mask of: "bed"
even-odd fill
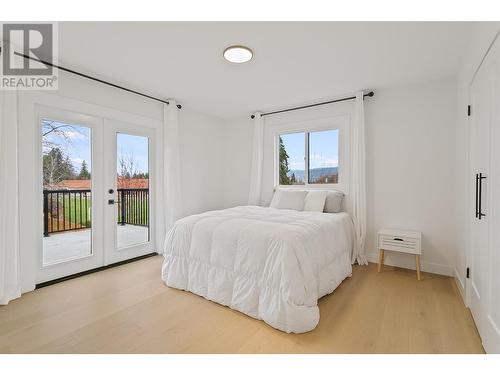
[[[343,280],[351,275],[351,253],[353,245],[352,224],[350,216],[345,212],[333,213],[311,212],[255,206],[242,206],[180,218],[169,232],[165,241],[162,280],[170,287],[189,291],[263,321],[275,328],[286,332],[303,333],[314,329],[319,321],[318,299],[334,291]]]

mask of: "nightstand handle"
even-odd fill
[[[398,241],[405,241],[403,239],[399,238],[393,238],[393,240]]]

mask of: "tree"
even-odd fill
[[[83,135],[79,127],[74,126],[49,120],[42,120],[42,148],[45,154],[49,152],[49,151],[55,147],[58,147],[61,142],[68,146],[72,144],[72,135],[78,134]],[[58,138],[60,142],[54,142],[53,138]]]
[[[294,173],[293,172],[290,178],[290,183],[292,184],[296,184],[297,182],[297,181],[296,177]]]
[[[286,151],[283,141],[281,137],[279,137],[279,174],[280,184],[283,185],[290,185],[291,183],[289,175],[288,177],[289,170],[289,166],[288,162],[289,156]]]
[[[148,179],[149,177],[149,173],[147,172],[139,172],[135,174],[131,177],[138,179]]]
[[[74,138],[87,137],[81,127],[71,125],[50,120],[42,120],[42,141],[43,163],[43,178],[44,186],[49,188],[56,186],[63,180],[76,178],[76,174],[73,166],[65,151],[68,147],[72,145]]]
[[[68,156],[65,156],[63,152],[57,147],[53,147],[47,154],[43,155],[43,182],[45,187],[52,187],[56,185],[63,180],[71,179],[75,179],[75,172],[72,164]]]
[[[121,180],[121,184],[123,188],[128,188],[132,186],[130,180],[139,174],[139,172],[137,164],[138,164],[133,154],[128,154],[120,153],[118,162],[119,166],[118,178]]]
[[[91,175],[89,171],[88,170],[87,164],[85,160],[83,160],[81,166],[80,173],[79,171],[78,179],[83,180],[87,180],[91,178]]]

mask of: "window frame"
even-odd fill
[[[274,127],[274,184],[275,188],[284,189],[299,189],[338,190],[348,194],[349,186],[349,178],[350,126],[350,118],[348,114],[339,116],[315,120],[286,124]],[[329,130],[338,130],[338,183],[309,183],[309,134],[313,132],[324,131]],[[304,145],[305,155],[304,159],[305,165],[304,180],[304,184],[296,185],[284,185],[280,184],[279,175],[279,137],[283,135],[296,133],[304,133]]]

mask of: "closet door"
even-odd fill
[[[488,325],[491,332],[487,345],[491,352],[500,353],[500,51],[496,55],[492,70],[491,80],[492,88],[490,142],[490,208],[489,233],[490,237],[489,275],[488,320]],[[498,50],[500,50],[500,43],[499,44]]]
[[[471,159],[473,187],[474,210],[472,214],[471,235],[472,242],[468,262],[470,270],[470,276],[467,283],[467,290],[468,302],[483,342],[483,346],[487,352],[500,352],[500,276],[500,197],[500,112],[498,108],[500,104],[500,49],[498,43],[491,50],[474,79],[470,90],[472,110],[470,123],[471,127]]]

